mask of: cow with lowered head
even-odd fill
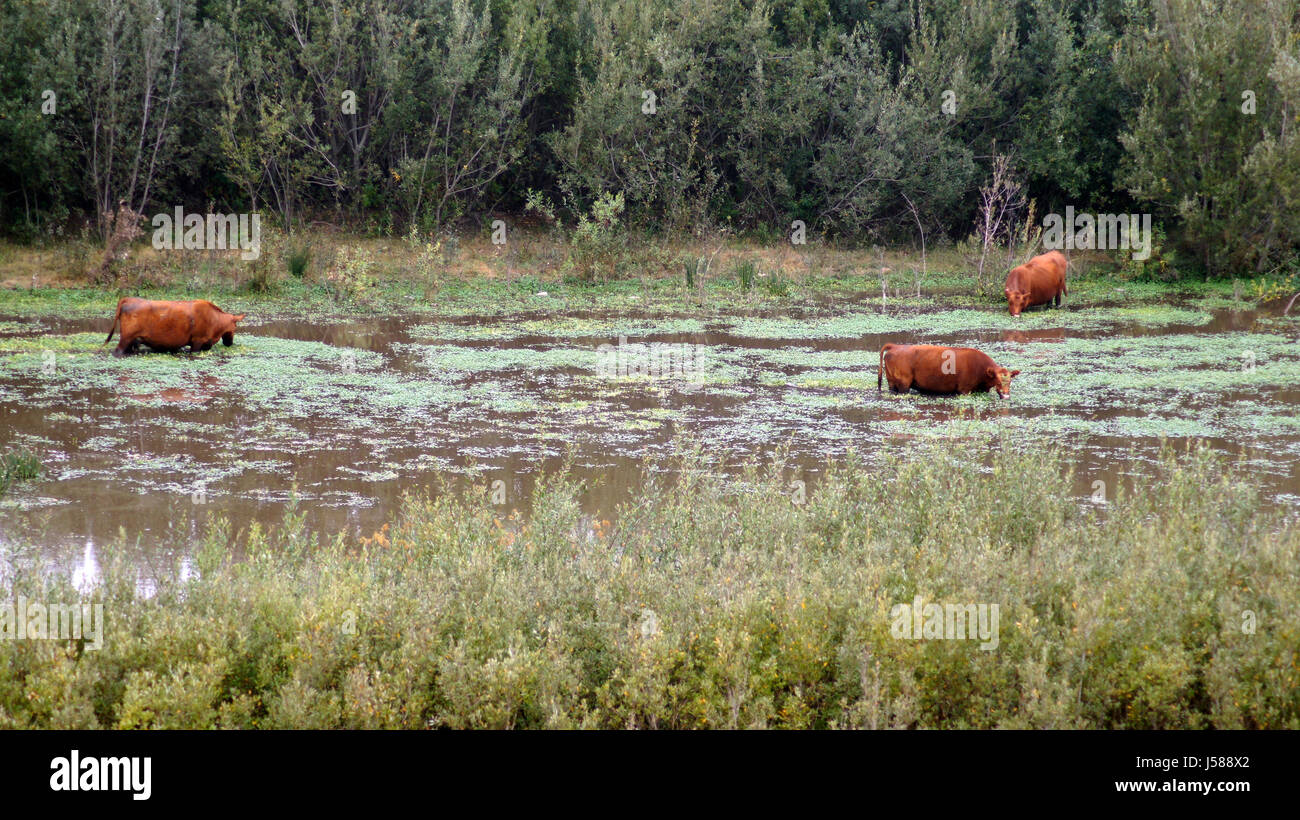
[[[1063,294],[1067,296],[1066,281],[1067,260],[1059,251],[1053,250],[1035,257],[1010,271],[1006,280],[1004,291],[1008,304],[1010,315],[1017,316],[1026,308],[1038,305],[1046,305],[1054,302],[1059,308]]]
[[[1021,371],[998,366],[990,356],[976,349],[933,345],[907,345],[888,343],[881,348],[878,376],[878,390],[882,388],[883,380],[888,380],[891,391],[905,393],[915,388],[920,392],[938,394],[963,394],[995,390],[1000,398],[1008,398],[1012,380]]]
[[[156,301],[124,296],[119,302],[113,324],[104,343],[111,340],[115,331],[120,330],[119,344],[112,354],[117,357],[132,354],[140,343],[156,351],[175,352],[187,347],[193,352],[209,350],[219,339],[227,346],[232,344],[236,323],[244,318],[245,314],[232,315],[225,312],[207,300],[183,301]]]

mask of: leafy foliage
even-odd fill
[[[179,205],[228,212],[272,208],[286,233],[314,220],[350,221],[389,236],[478,222],[488,211],[523,213],[530,190],[564,204],[565,218],[577,222],[605,196],[623,196],[625,227],[698,235],[735,229],[776,238],[801,219],[812,234],[867,244],[925,239],[935,245],[967,238],[996,155],[1013,156],[1025,197],[1039,212],[1154,210],[1185,261],[1212,273],[1274,272],[1295,256],[1300,237],[1300,149],[1294,119],[1300,104],[1299,0],[1231,0],[1223,9],[1190,0],[947,0],[867,3],[809,0],[680,4],[664,0],[343,0],[325,5],[303,0],[55,0],[0,6],[0,231],[31,242],[91,224],[106,239],[117,203],[147,215]],[[57,113],[44,111],[49,93],[57,99]]]
[[[786,463],[746,469],[738,486],[715,476],[719,464],[695,447],[683,451],[675,482],[654,481],[610,523],[582,515],[579,485],[563,473],[538,483],[528,516],[499,516],[484,490],[409,497],[398,520],[356,543],[309,532],[292,507],[281,526],[240,535],[245,560],[230,559],[230,526],[216,518],[191,573],[164,580],[146,596],[131,566],[107,555],[102,581],[86,600],[104,605],[106,630],[97,652],[56,640],[0,641],[0,727],[289,727],[932,728],[1298,728],[1300,689],[1297,685],[1300,531],[1262,508],[1254,490],[1204,448],[1169,457],[1137,478],[1137,492],[1119,492],[1104,515],[1078,509],[1060,456],[1018,440],[993,450],[990,462],[957,460],[940,448],[872,470],[851,461],[828,471],[806,497],[792,498]],[[999,605],[998,646],[987,652],[970,640],[914,640],[894,636],[890,611],[919,597],[928,602],[984,602]],[[69,584],[17,569],[13,591],[40,600],[76,602],[81,594]]]

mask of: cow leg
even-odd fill
[[[128,355],[132,355],[135,351],[138,345],[138,339],[133,336],[124,335],[120,337],[118,346],[114,350],[112,355],[119,358]]]

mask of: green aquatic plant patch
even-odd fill
[[[1159,327],[1174,325],[1200,326],[1212,321],[1210,313],[1168,306],[1135,306],[1118,308],[1034,309],[1014,318],[1004,311],[959,309],[922,313],[905,309],[883,310],[879,312],[858,311],[839,315],[798,319],[766,317],[743,317],[724,324],[726,331],[738,336],[760,339],[823,339],[859,337],[870,334],[906,334],[908,342],[921,342],[927,337],[956,335],[968,332],[1046,330],[1052,329],[1085,330],[1118,326]]]
[[[515,320],[422,324],[412,327],[408,332],[414,337],[457,342],[474,341],[507,340],[526,337],[581,338],[595,337],[616,342],[621,337],[633,338],[654,335],[673,335],[703,333],[706,328],[705,322],[696,318],[622,319],[617,317],[585,318],[558,315],[552,318]]]

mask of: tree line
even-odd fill
[[[0,233],[29,242],[87,225],[106,231],[118,202],[145,214],[180,206],[224,212],[263,210],[290,228],[322,218],[377,232],[430,232],[492,213],[522,213],[530,201],[572,220],[606,197],[622,194],[627,222],[659,235],[725,228],[782,238],[801,219],[812,233],[856,243],[962,240],[974,231],[981,187],[1002,162],[1038,216],[1072,206],[1099,212],[1148,212],[1209,273],[1269,272],[1296,262],[1300,220],[1300,0],[692,0],[5,0],[0,0]]]

